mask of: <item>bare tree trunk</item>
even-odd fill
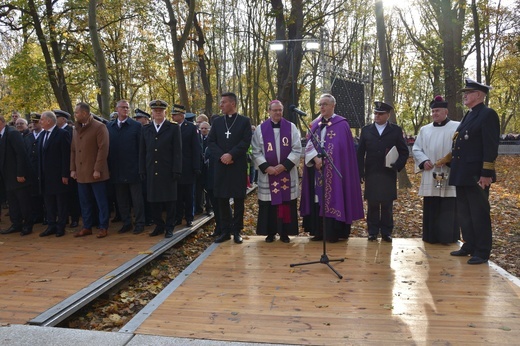
[[[177,88],[180,98],[180,103],[185,106],[187,110],[190,110],[190,105],[185,77],[182,57],[182,53],[191,30],[193,24],[195,13],[195,0],[185,0],[189,7],[188,15],[184,29],[179,39],[177,32],[177,25],[178,23],[173,6],[170,0],[162,0],[165,2],[169,16],[169,21],[167,24],[170,29],[170,34],[173,46],[173,57],[177,83]]]
[[[476,56],[476,77],[478,82],[482,81],[481,69],[481,65],[482,55],[481,50],[480,29],[479,18],[477,10],[476,0],[472,0],[471,7],[474,25],[475,40]]]
[[[196,31],[197,35],[197,39],[195,41],[197,48],[198,63],[200,71],[200,76],[205,96],[205,106],[204,113],[210,118],[212,114],[213,98],[211,90],[211,85],[208,73],[206,62],[205,46],[206,42],[204,37],[204,33],[198,20],[197,15],[194,18],[194,27]]]
[[[381,0],[377,0],[375,3],[376,25],[380,59],[383,83],[384,94],[385,102],[394,105],[394,97],[393,80],[387,48],[386,33],[386,29],[384,21],[384,12],[382,2]],[[411,183],[407,174],[406,169],[402,169],[398,174],[399,188],[411,188]],[[396,117],[394,112],[392,112],[390,120],[396,124]]]
[[[65,79],[65,74],[63,68],[64,63],[61,56],[61,51],[56,38],[55,27],[55,22],[53,18],[53,1],[49,0],[45,0],[46,10],[45,15],[49,25],[48,30],[50,39],[46,38],[38,12],[36,8],[34,0],[28,0],[29,14],[33,18],[34,27],[44,58],[46,65],[47,76],[55,97],[61,109],[73,114],[73,109],[72,104]],[[51,51],[48,46],[50,41]]]
[[[99,36],[97,31],[96,16],[96,0],[89,0],[88,20],[89,26],[89,31],[95,59],[98,71],[99,81],[101,91],[99,108],[101,113],[104,118],[109,119],[110,117],[110,83],[108,75],[104,53],[100,43]]]
[[[282,0],[271,0],[272,9],[276,22],[276,40],[293,40],[284,44],[284,50],[277,51],[277,99],[281,101],[286,106],[291,104],[298,105],[299,98],[297,84],[298,76],[300,72],[303,55],[302,43],[303,25],[303,0],[291,0],[291,10],[287,22],[284,13],[284,5]],[[297,124],[297,120],[293,114],[285,107],[284,112],[284,117]]]

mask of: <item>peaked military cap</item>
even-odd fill
[[[460,90],[460,92],[471,91],[472,91],[476,90],[484,92],[486,95],[492,88],[492,87],[475,81],[471,79],[467,78],[466,80],[465,78],[465,87]]]
[[[151,109],[165,109],[168,107],[168,103],[162,100],[154,100],[150,102],[149,105]]]
[[[40,114],[33,112],[30,115],[30,120],[33,122],[38,122],[41,118],[41,114]]]
[[[194,113],[187,113],[186,112],[185,117],[187,120],[191,120],[196,117],[196,114]]]
[[[144,117],[150,119],[151,119],[151,115],[144,111],[138,108],[136,109],[135,110],[135,114],[134,118],[140,118]]]
[[[60,110],[53,110],[54,114],[55,112],[56,117],[63,117],[70,120],[71,116],[68,112]]]
[[[438,108],[448,108],[448,102],[445,101],[442,96],[438,95],[430,102],[430,107],[431,109]]]
[[[171,114],[185,114],[185,107],[183,105],[175,104],[174,104],[172,109]]]
[[[379,101],[375,101],[377,102],[374,102],[375,107],[374,112],[381,113],[388,113],[392,111],[393,107],[390,105],[386,103]]]

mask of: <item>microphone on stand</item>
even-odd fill
[[[299,109],[298,109],[294,104],[289,106],[289,110],[294,112],[301,116],[302,116],[302,117],[307,115],[306,113]]]

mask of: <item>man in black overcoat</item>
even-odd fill
[[[367,202],[367,224],[369,241],[375,241],[380,232],[383,241],[392,242],[391,234],[394,226],[393,219],[393,202],[397,197],[397,172],[404,168],[409,154],[409,150],[404,139],[402,130],[399,126],[388,121],[393,107],[383,102],[375,102],[374,123],[363,127],[361,131],[357,153],[358,165],[361,180],[365,182],[364,198]],[[391,167],[386,167],[386,156],[395,145],[398,153],[397,161],[391,163]]]
[[[214,194],[220,209],[222,233],[214,242],[218,243],[230,240],[233,232],[235,243],[242,243],[240,232],[243,228],[244,207],[247,185],[247,158],[246,154],[251,142],[252,137],[251,124],[248,118],[237,113],[237,96],[233,93],[228,92],[221,95],[220,107],[224,115],[214,119],[208,138],[208,147],[213,157],[218,158],[215,168],[215,179]],[[232,197],[234,201],[234,215],[230,214],[229,201]]]
[[[38,161],[39,157],[38,152],[38,137],[43,133],[40,121],[41,115],[37,113],[31,113],[30,119],[33,126],[33,130],[23,137],[24,142],[28,156],[29,154],[31,180],[33,184],[31,187],[31,204],[33,219],[33,223],[42,223],[44,220],[44,211],[43,204],[44,206],[43,196],[39,188],[37,178],[38,180]]]
[[[80,209],[80,205],[78,191],[77,183],[75,179],[69,179],[68,206],[68,214],[70,217],[70,221],[69,228],[75,228],[79,226]],[[68,112],[60,110],[53,110],[53,111],[57,118],[57,127],[58,127],[68,132],[71,142],[74,128],[68,122],[72,116]]]
[[[2,234],[6,234],[18,232],[23,236],[32,233],[33,222],[31,206],[31,196],[30,165],[28,156],[21,133],[12,127],[6,126],[6,122],[4,117],[0,115],[0,174],[5,188],[7,200],[9,207],[9,214],[12,225],[7,229],[0,232]]]
[[[68,214],[68,201],[69,189],[71,139],[68,132],[58,127],[57,124],[56,115],[51,111],[47,111],[42,113],[40,122],[44,131],[38,140],[39,164],[38,174],[40,185],[40,189],[43,194],[48,228],[39,235],[42,237],[54,234],[58,237],[65,235],[65,227]]]
[[[177,197],[177,183],[182,173],[182,147],[180,127],[177,123],[166,120],[165,116],[168,105],[165,101],[155,100],[150,103],[153,120],[151,124],[143,127],[140,147],[139,172],[146,179],[147,187],[147,200],[152,203],[153,217],[156,226],[150,236],[156,236],[165,233],[166,238],[172,237],[173,233],[175,214],[175,204]],[[161,216],[164,209],[166,213],[166,220]]]
[[[464,244],[459,250],[451,252],[451,256],[472,256],[467,263],[472,264],[482,264],[488,261],[492,245],[492,235],[489,198],[489,190],[492,183],[496,181],[495,163],[498,153],[500,130],[499,118],[496,112],[483,103],[491,87],[466,78],[465,88],[461,89],[463,93],[463,104],[471,110],[464,117],[457,129],[454,139],[451,156],[449,184],[456,186],[457,214],[462,233]]]
[[[192,122],[185,119],[185,107],[181,105],[174,105],[171,112],[173,121],[179,124],[181,130],[182,142],[182,173],[177,185],[178,195],[176,209],[176,220],[175,225],[181,225],[183,216],[186,220],[187,227],[191,227],[194,219],[194,186],[195,180],[201,173],[201,149],[199,133],[196,126]]]
[[[114,187],[117,202],[123,223],[122,227],[117,233],[125,233],[133,230],[133,234],[141,234],[144,230],[145,221],[144,202],[142,192],[142,184],[139,173],[139,166],[135,163],[139,162],[139,149],[142,132],[142,125],[129,117],[130,106],[127,100],[119,100],[116,105],[117,114],[117,118],[111,121],[107,126],[110,140],[108,161],[110,172],[110,181]],[[135,229],[132,223],[131,209],[132,205],[135,216]]]

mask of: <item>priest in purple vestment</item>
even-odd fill
[[[299,189],[298,168],[302,149],[299,131],[294,124],[283,118],[283,105],[279,100],[270,101],[269,108],[270,118],[257,127],[252,139],[252,153],[254,162],[259,171],[258,182],[258,191],[259,209],[256,233],[260,235],[267,235],[266,242],[273,242],[278,232],[281,242],[290,243],[289,235],[297,235],[299,231],[298,227],[297,200]]]
[[[311,240],[326,240],[330,242],[336,242],[340,239],[347,239],[350,234],[350,229],[352,221],[364,218],[360,181],[353,138],[349,125],[346,119],[334,113],[336,101],[331,94],[323,94],[319,99],[320,116],[311,123],[311,132],[317,136],[321,143],[317,143],[308,134],[305,152],[305,169],[303,175],[300,208],[300,213],[304,220],[304,229],[314,236]],[[320,144],[341,175],[340,177],[326,158],[322,158]]]

